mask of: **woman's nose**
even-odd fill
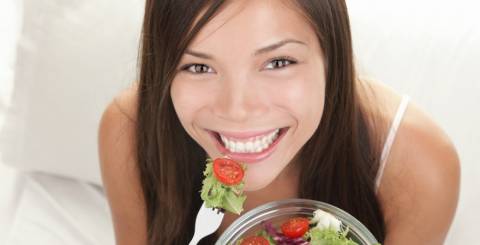
[[[264,91],[262,91],[250,81],[229,81],[227,82],[222,82],[221,89],[218,90],[214,104],[213,109],[214,114],[218,117],[229,121],[242,123],[253,119],[257,119],[263,115],[265,115],[268,110],[267,101],[267,97],[263,95]]]

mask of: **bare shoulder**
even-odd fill
[[[123,90],[114,98],[113,102],[115,102],[118,108],[116,108],[126,116],[126,117],[132,121],[135,121],[138,101],[138,83],[133,83],[131,86]]]
[[[102,178],[103,184],[110,208],[112,216],[117,244],[146,244],[146,220],[144,212],[144,204],[140,181],[136,165],[135,132],[135,92],[130,88],[121,93],[112,100],[103,113],[98,132],[98,148]]]
[[[460,169],[459,157],[451,140],[442,128],[424,111],[413,101],[410,101],[398,130],[387,161],[383,177],[378,191],[385,217],[387,228],[387,235],[385,244],[443,244],[446,235],[453,219],[457,204],[459,191]],[[387,121],[391,122],[400,101],[400,96],[387,87],[379,86],[378,90],[390,108],[387,114],[392,116]]]

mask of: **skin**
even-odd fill
[[[289,130],[272,156],[257,164],[250,165],[245,177],[246,182],[247,200],[244,206],[246,211],[266,202],[280,199],[296,197],[298,170],[291,167],[290,161],[317,128],[322,117],[325,80],[324,63],[319,45],[313,32],[298,10],[279,1],[235,1],[204,27],[188,49],[193,52],[210,55],[210,60],[185,53],[178,68],[191,63],[208,65],[207,73],[199,74],[183,71],[179,72],[172,84],[171,94],[175,109],[186,132],[201,145],[211,157],[219,157],[219,153],[205,129],[234,131],[262,130],[289,126]],[[386,244],[442,244],[452,221],[458,199],[460,171],[458,156],[449,138],[437,124],[411,101],[405,114],[390,153],[378,193],[385,216],[387,231]],[[107,197],[111,208],[117,244],[145,244],[146,234],[144,206],[139,181],[135,176],[134,144],[136,89],[135,85],[116,97],[104,112],[99,131],[99,152],[103,179]],[[400,102],[400,96],[388,87],[372,81],[363,81],[364,85],[371,86],[376,100],[365,102],[374,112],[374,106],[385,105],[382,113],[377,115],[388,128]],[[271,60],[279,56],[289,56],[299,63],[275,69],[268,69]],[[287,43],[275,49],[255,55],[255,51],[279,41],[293,38],[303,43]],[[217,233],[221,234],[238,216],[227,213]]]

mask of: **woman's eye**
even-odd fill
[[[287,58],[276,58],[272,60],[266,65],[265,69],[276,69],[283,68],[292,64],[296,64],[297,62],[291,59]]]
[[[187,65],[181,70],[185,70],[192,73],[196,73],[200,74],[205,73],[212,73],[213,71],[213,69],[208,66],[204,64],[189,64],[191,65]]]

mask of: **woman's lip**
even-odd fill
[[[276,147],[280,141],[285,135],[289,128],[281,128],[279,134],[279,135],[269,147],[261,152],[257,153],[235,153],[231,152],[221,144],[217,138],[214,132],[209,132],[209,133],[214,141],[217,148],[222,154],[234,160],[245,163],[255,163],[260,161],[268,157],[275,151]]]

